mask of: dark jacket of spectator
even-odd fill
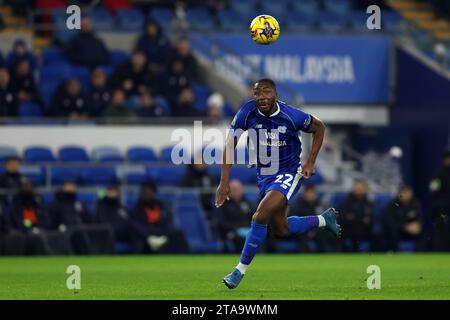
[[[252,205],[245,197],[238,201],[232,199],[225,201],[223,205],[218,209],[218,220],[219,228],[222,234],[230,231],[234,231],[240,228],[248,228],[250,224],[252,215],[254,213]]]
[[[355,240],[369,239],[372,233],[373,213],[373,204],[366,196],[362,197],[357,197],[351,193],[343,202],[339,211],[341,212],[341,218],[340,220],[343,230],[346,230],[346,236]]]
[[[186,173],[181,182],[181,187],[209,188],[214,187],[215,183],[213,176],[208,172],[206,164],[193,164],[189,165]],[[209,219],[210,217],[210,212],[212,209],[212,200],[213,194],[209,192],[202,192],[200,196],[203,208],[206,212]]]
[[[10,117],[17,116],[18,112],[18,102],[17,97],[14,91],[11,86],[10,81],[10,77],[8,72],[5,68],[0,68],[0,117]]]
[[[164,95],[172,104],[177,103],[177,98],[183,89],[190,87],[191,82],[189,78],[185,72],[183,63],[178,60],[171,63],[169,71],[167,77],[162,90]]]
[[[157,229],[168,229],[172,228],[173,224],[171,212],[166,208],[162,202],[155,198],[151,200],[146,200],[140,197],[135,206],[131,212],[131,217],[135,223],[139,224],[139,225]]]
[[[17,61],[23,59],[25,59],[29,64],[31,71],[35,70],[38,65],[37,60],[34,54],[28,50],[26,45],[24,41],[21,39],[17,39],[19,40],[16,40],[13,46],[13,50],[9,53],[6,59],[6,65],[10,68],[12,68]]]
[[[80,117],[87,116],[89,112],[89,100],[87,96],[81,89],[78,80],[73,79],[66,82],[61,83],[55,90],[52,96],[50,103],[49,111],[50,115],[60,117],[71,117],[76,116]]]
[[[130,229],[130,216],[127,209],[121,203],[119,198],[114,198],[104,197],[103,199],[99,200],[97,204],[96,215],[96,221],[99,223],[106,224],[110,225],[113,229],[115,234],[116,240],[121,241],[125,241],[129,240],[131,230]]]
[[[65,49],[65,54],[69,61],[73,64],[80,65],[92,68],[100,65],[104,65],[109,64],[110,60],[110,55],[102,40],[99,39],[93,32],[89,31],[84,31],[82,30],[69,41]]]
[[[308,216],[315,215],[319,214],[322,210],[323,209],[319,199],[317,199],[313,201],[307,201],[306,199],[302,198],[301,198],[295,206],[294,206],[292,211],[293,215],[304,216]]]
[[[149,63],[153,63],[161,65],[165,64],[168,58],[170,46],[168,40],[162,35],[161,30],[156,22],[151,20],[146,23],[144,33],[138,39],[136,47],[144,52],[145,52],[147,59]]]
[[[76,193],[60,192],[55,193],[55,200],[49,207],[48,211],[50,220],[51,221],[50,226],[53,229],[57,229],[60,225],[71,226],[77,226],[81,225],[85,223],[90,223],[91,219],[87,210],[83,203],[76,199]]]
[[[11,228],[11,222],[10,217],[3,202],[1,200],[0,202],[0,235],[8,233]]]
[[[12,191],[16,191],[19,190],[21,184],[22,176],[19,172],[5,172],[1,174],[0,175],[0,189]]]
[[[100,67],[92,71],[91,77],[90,88],[88,95],[90,100],[91,107],[90,108],[90,115],[94,117],[99,117],[107,107],[111,100],[111,91],[107,84],[107,78],[105,73]]]
[[[14,197],[10,209],[10,215],[12,222],[12,227],[17,230],[24,231],[28,231],[34,228],[46,229],[49,225],[48,217],[45,210],[41,204],[42,202],[40,197],[31,192],[24,192],[22,191]]]
[[[175,50],[173,51],[169,60],[169,65],[172,65],[174,61],[180,61],[183,63],[185,74],[189,81],[195,81],[197,78],[198,68],[196,60],[191,52],[189,42],[185,39],[181,39],[178,43]]]
[[[29,64],[26,60],[20,59],[14,63],[11,73],[11,85],[12,89],[17,97],[19,101],[26,102],[33,102],[41,105],[41,103],[36,83],[35,77],[30,70]]]

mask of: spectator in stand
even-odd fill
[[[22,233],[25,237],[25,245],[23,249],[25,254],[36,255],[43,255],[51,253],[49,248],[48,248],[45,236],[45,231],[49,225],[47,214],[42,205],[42,200],[39,195],[35,194],[33,184],[28,179],[24,179],[21,184],[19,193],[14,196],[12,203],[9,209],[9,215],[11,219],[11,228],[12,228]]]
[[[103,116],[109,118],[119,118],[123,120],[130,120],[134,119],[136,115],[133,111],[129,109],[124,106],[125,102],[125,95],[124,91],[120,89],[114,90],[110,104],[103,112]]]
[[[101,65],[105,65],[110,63],[110,55],[102,40],[97,37],[94,33],[91,18],[85,16],[81,21],[81,28],[80,32],[70,39],[65,48],[65,54],[68,60],[73,64],[79,65],[91,68]]]
[[[157,186],[152,182],[147,182],[142,185],[140,197],[131,213],[132,224],[136,234],[141,237],[141,245],[137,252],[146,252],[148,247],[152,253],[184,253],[188,252],[188,246],[182,232],[175,228],[173,223],[172,214],[164,204],[156,198]]]
[[[77,199],[77,184],[73,181],[66,181],[63,185],[61,190],[55,193],[55,199],[50,205],[48,210],[51,223],[50,224],[51,228],[65,234],[69,237],[74,252],[79,254],[100,253],[113,253],[113,230],[107,225],[89,225],[95,221],[92,216],[88,211],[85,205]]]
[[[423,230],[423,218],[422,209],[419,201],[414,197],[413,190],[407,186],[403,186],[400,190],[396,199],[395,199],[386,207],[384,215],[384,224],[385,238],[387,241],[387,250],[398,251],[399,249],[399,243],[402,241],[415,241],[416,250],[423,251],[423,244],[422,240]]]
[[[432,212],[434,229],[433,249],[437,251],[450,251],[450,151],[447,151],[444,155],[442,163],[430,185],[430,187],[432,198]]]
[[[189,41],[185,38],[181,38],[176,45],[176,47],[169,60],[169,65],[172,66],[175,61],[181,61],[184,67],[184,72],[189,82],[193,82],[197,80],[198,70],[197,63],[191,51]]]
[[[0,200],[3,198],[4,201],[9,202],[12,198],[13,195],[19,191],[23,177],[20,173],[20,160],[16,157],[12,156],[7,158],[5,162],[5,172],[0,175],[0,190],[4,193],[8,193],[8,196],[0,196]]]
[[[4,68],[5,66],[5,61],[2,53],[0,50],[0,68]]]
[[[184,63],[180,60],[174,60],[170,66],[170,69],[168,75],[163,91],[164,96],[173,104],[176,103],[176,97],[178,97],[182,90],[189,87],[191,83],[188,78],[185,72]]]
[[[341,212],[341,226],[345,232],[343,235],[344,250],[349,251],[359,251],[359,245],[361,241],[368,241],[370,245],[372,238],[373,214],[373,203],[368,199],[366,183],[360,179],[355,179],[353,186],[352,191],[343,202],[339,211]]]
[[[19,39],[14,42],[12,50],[8,55],[6,60],[6,64],[8,68],[12,69],[18,60],[24,60],[28,61],[30,72],[32,72],[38,67],[37,60],[34,54],[28,50],[26,43],[23,39]]]
[[[110,103],[111,99],[111,92],[107,84],[107,78],[105,73],[102,68],[97,68],[92,71],[91,76],[90,90],[89,90],[88,94],[91,105],[90,110],[90,117],[97,117],[101,116],[104,111]]]
[[[232,241],[234,244],[234,251],[237,252],[241,249],[245,241],[245,237],[249,229],[248,226],[251,221],[253,210],[254,209],[251,203],[245,198],[243,186],[239,180],[230,180],[230,200],[225,202],[217,211],[217,220],[219,234],[222,240],[227,241]]]
[[[43,105],[39,95],[37,87],[35,78],[30,69],[29,61],[23,58],[16,60],[12,67],[11,72],[11,87],[15,94],[17,98],[20,102],[30,102],[34,103],[38,105],[42,108]]]
[[[222,120],[223,116],[223,112],[224,100],[222,95],[218,93],[213,93],[208,97],[207,102],[207,112],[208,122],[211,124],[216,124],[220,122]]]
[[[146,54],[147,61],[158,66],[165,65],[167,57],[168,57],[170,48],[168,40],[162,33],[160,28],[156,21],[151,19],[152,20],[147,21],[144,28],[144,32],[139,38],[137,42],[136,48],[142,51]]]
[[[208,171],[208,165],[204,162],[198,163],[193,162],[188,166],[187,171],[181,182],[181,187],[192,187],[205,189],[201,191],[201,200],[202,206],[207,216],[208,220],[212,220],[213,198],[213,194],[210,189],[215,186],[215,182],[213,177]]]
[[[20,255],[24,254],[25,248],[25,236],[20,232],[12,228],[12,224],[10,215],[7,209],[7,204],[3,202],[0,197],[0,255]]]
[[[18,103],[17,98],[11,86],[10,81],[10,76],[8,70],[4,68],[0,68],[0,117],[12,117],[17,116],[18,112]]]
[[[115,241],[118,242],[123,242],[129,244],[132,248],[135,243],[135,235],[132,227],[130,215],[126,207],[121,203],[119,189],[117,186],[109,186],[104,197],[98,200],[95,218],[97,223],[109,225],[114,231]]]
[[[178,102],[173,111],[173,115],[180,117],[194,117],[199,116],[199,112],[195,109],[194,104],[194,99],[195,99],[193,91],[189,88],[184,88],[179,95]]]
[[[151,92],[147,91],[144,92],[140,94],[140,103],[139,107],[136,112],[139,117],[146,118],[160,117],[165,115],[166,112],[165,112],[164,108],[156,104],[155,103],[154,98]]]
[[[109,81],[112,88],[121,88],[125,92],[127,97],[138,95],[146,90],[157,87],[157,81],[156,76],[148,67],[147,60],[144,52],[140,50],[137,50],[132,53],[130,60],[118,66],[117,68],[110,77]]]
[[[306,185],[301,197],[297,203],[295,203],[289,215],[291,214],[299,216],[307,216],[321,214],[325,209],[319,199],[316,188],[312,185]],[[314,241],[318,246],[318,252],[333,252],[337,251],[336,242],[333,236],[325,230],[321,229],[316,229],[308,232],[300,237],[299,238],[301,252],[307,252],[311,250],[308,244],[309,241]]]
[[[60,83],[53,93],[49,107],[49,111],[50,115],[58,117],[67,117],[70,119],[86,119],[90,111],[89,106],[89,100],[86,94],[81,89],[80,81],[76,78],[73,78]]]

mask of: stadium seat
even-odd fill
[[[157,161],[157,158],[155,153],[153,149],[148,147],[144,147],[137,146],[133,147],[130,147],[127,151],[127,159],[132,162],[146,162]]]
[[[197,191],[185,191],[178,193],[175,197],[175,205],[181,206],[182,205],[200,205],[199,194]]]
[[[220,180],[221,172],[221,166],[219,165],[210,165],[209,167],[208,165],[208,170],[209,174],[213,177],[215,181],[219,181]]]
[[[56,63],[67,63],[65,56],[62,50],[58,49],[43,49],[42,54],[42,61],[44,66]]]
[[[81,179],[81,168],[77,167],[67,167],[53,166],[51,167],[50,168],[50,174],[51,184],[54,185],[59,186],[63,184],[64,182],[69,180],[72,181],[76,182],[78,184],[82,182]]]
[[[295,12],[291,12],[293,13],[288,14],[288,18],[286,20],[286,27],[288,30],[298,32],[311,30],[311,29],[316,27],[318,23],[318,18],[316,14],[307,15],[303,13]]]
[[[351,10],[351,5],[350,1],[346,0],[324,0],[324,6],[325,10],[333,13],[340,16],[344,16],[348,14]]]
[[[193,83],[191,87],[195,97],[194,105],[195,109],[202,112],[206,112],[207,108],[207,104],[206,103],[208,98],[210,94],[209,90],[205,85],[197,83]]]
[[[325,11],[327,12],[322,12],[320,15],[319,23],[319,27],[323,30],[329,32],[335,32],[340,31],[346,28],[348,24],[348,18],[346,15],[344,16],[339,15],[333,12]]]
[[[4,145],[0,145],[0,162],[3,162],[6,158],[14,156],[15,157],[19,158],[19,154],[17,150],[13,147]]]
[[[90,15],[92,19],[93,25],[95,30],[100,31],[108,31],[114,29],[114,19],[110,13],[106,10],[102,8],[96,8],[90,12]]]
[[[245,166],[241,166],[237,165],[239,166],[233,166],[230,173],[230,178],[239,180],[244,184],[255,184],[256,182],[256,169],[252,168],[249,168]]]
[[[392,33],[398,32],[400,30],[402,18],[400,14],[396,11],[390,10],[383,10],[381,16],[381,22],[382,30],[385,30]]]
[[[284,16],[285,14],[288,10],[288,1],[278,0],[280,1],[262,1],[260,5],[261,5],[261,9],[264,14],[267,14],[272,16],[276,18]],[[276,20],[280,23],[280,19]],[[283,25],[279,27],[283,28]]]
[[[70,78],[77,78],[80,82],[82,89],[86,90],[89,88],[90,84],[90,73],[91,73],[89,68],[81,66],[77,66],[71,65],[68,71],[68,73],[67,77]]]
[[[277,242],[278,251],[283,253],[294,252],[298,252],[299,250],[299,245],[298,241],[290,240],[282,240]]]
[[[118,148],[113,146],[98,146],[93,148],[92,153],[92,159],[97,162],[108,163],[113,163],[122,162],[125,160],[123,156]]]
[[[401,252],[412,252],[416,250],[416,242],[411,240],[412,241],[408,241],[404,240],[406,241],[400,241],[398,245],[398,250]]]
[[[95,214],[97,200],[97,196],[95,192],[77,192],[77,199],[83,203],[86,207],[89,213],[93,215]]]
[[[147,168],[147,176],[160,185],[164,186],[168,185],[175,186],[179,186],[184,175],[186,171],[186,167],[183,165],[173,165],[171,166],[155,166]]]
[[[177,226],[184,234],[189,244],[191,252],[198,253],[213,253],[221,251],[223,244],[217,241],[213,241],[210,232],[207,222],[202,209],[198,206],[187,205],[187,206],[182,205],[176,207],[174,210],[174,221]]]
[[[167,30],[173,17],[173,10],[169,8],[160,8],[156,7],[150,11],[149,16],[150,18],[155,20],[161,26],[163,30]]]
[[[255,15],[255,8],[257,5],[257,0],[242,1],[240,0],[230,0],[229,3],[229,7],[234,11],[243,14],[251,15]]]
[[[393,197],[390,193],[379,193],[374,195],[373,201],[374,211],[374,233],[380,233],[382,232],[384,211],[388,204],[392,201]]]
[[[24,176],[28,178],[33,184],[35,186],[44,186],[46,181],[45,171],[42,167],[35,165],[22,165],[20,168],[20,173]]]
[[[114,167],[88,167],[81,169],[81,177],[82,183],[86,185],[99,186],[99,185],[104,186],[112,185],[118,183]]]
[[[172,157],[171,159],[172,149],[175,147],[173,146],[162,147],[161,152],[160,158],[163,162],[164,161],[172,163]],[[188,150],[184,149],[183,149],[181,150],[180,150],[178,155],[181,157],[183,157],[186,151],[188,154],[190,159],[190,153]]]
[[[20,102],[19,105],[19,116],[22,117],[38,117],[42,116],[42,112],[40,108],[36,103],[28,102]]]
[[[83,147],[79,146],[65,146],[60,148],[58,153],[59,159],[63,162],[89,162],[89,158],[87,153],[85,149]]]
[[[124,10],[120,10],[117,12],[117,16],[116,16],[119,24],[120,30],[131,31],[141,31],[143,27],[145,18],[144,17],[144,16],[139,10],[135,9],[126,9]]]
[[[111,50],[110,56],[111,62],[113,65],[117,65],[122,63],[128,60],[129,59],[129,55],[125,51],[119,50]]]
[[[31,163],[44,162],[55,162],[56,160],[50,148],[43,146],[33,146],[31,147],[27,147],[24,151],[24,161],[27,162]]]
[[[128,191],[123,194],[123,200],[125,207],[131,210],[133,209],[139,197],[139,192],[133,191]]]
[[[333,194],[330,202],[330,206],[336,208],[338,211],[342,203],[345,199],[347,195],[347,193],[343,192],[337,192]]]
[[[192,29],[195,30],[210,30],[213,26],[214,28],[214,22],[212,17],[208,10],[204,8],[191,8],[193,9],[188,9],[186,13],[186,17],[189,22]]]
[[[244,195],[245,199],[247,199],[252,205],[256,207],[258,205],[259,197],[259,193],[257,192],[246,191]]]
[[[349,15],[350,25],[354,31],[363,32],[367,32],[371,30],[367,29],[367,24],[366,26],[368,15],[364,12],[366,11],[358,10],[354,10],[356,11],[352,11]]]
[[[233,10],[229,10],[225,9],[227,10],[223,10],[218,13],[218,19],[220,22],[221,28],[222,30],[233,31],[243,31],[248,29],[248,25],[249,23],[247,19],[244,19],[240,13]]]
[[[305,16],[316,16],[317,14],[320,10],[319,6],[319,2],[315,0],[304,0],[300,1],[292,1],[292,6],[293,12],[302,14]]]

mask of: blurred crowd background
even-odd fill
[[[211,127],[226,128],[240,105],[252,97],[252,83],[261,76],[275,76],[250,59],[259,52],[294,55],[300,49],[302,56],[316,53],[308,41],[318,41],[331,56],[341,49],[331,41],[366,41],[369,45],[382,40],[380,55],[375,57],[350,46],[357,87],[328,83],[295,83],[276,79],[282,99],[299,106],[323,119],[329,128],[318,162],[316,175],[304,185],[290,207],[288,214],[299,215],[318,214],[331,205],[339,210],[344,237],[338,243],[322,230],[312,231],[297,239],[269,240],[263,250],[271,252],[450,251],[450,104],[450,2],[437,0],[353,1],[349,0],[253,1],[224,0],[192,1],[99,0],[94,1],[36,0],[3,0],[0,6],[0,255],[21,255],[143,253],[201,253],[240,252],[253,213],[258,203],[255,170],[241,164],[232,168],[231,199],[220,209],[213,208],[214,194],[220,175],[220,166],[204,164],[174,165],[171,160],[172,144],[167,143],[167,130],[192,126],[193,119]],[[252,43],[247,33],[251,18],[262,13],[272,14],[280,23],[282,31],[278,42],[264,49]],[[382,30],[368,30],[366,7],[376,3],[382,11]],[[68,30],[66,8],[72,4],[81,6],[81,30]],[[144,143],[120,139],[121,132],[143,127],[153,130]],[[101,139],[111,133],[94,135],[104,129],[116,130],[117,143],[104,144]],[[94,134],[78,141],[73,129]],[[296,41],[296,46],[283,47],[283,37]],[[370,64],[383,71],[378,77]],[[310,140],[304,135],[305,152]]]

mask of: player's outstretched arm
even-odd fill
[[[316,159],[322,145],[326,128],[323,122],[315,116],[311,116],[311,124],[310,131],[312,134],[312,145],[310,153],[307,161],[303,168],[302,174],[303,178],[308,179],[311,177],[314,171],[314,167]]]
[[[238,137],[230,137],[227,141],[223,149],[223,156],[221,168],[221,177],[219,185],[216,192],[216,196],[215,205],[217,208],[221,206],[226,201],[224,200],[229,200],[230,192],[229,182],[230,172],[232,165],[231,159],[234,159],[234,151],[238,141]]]

